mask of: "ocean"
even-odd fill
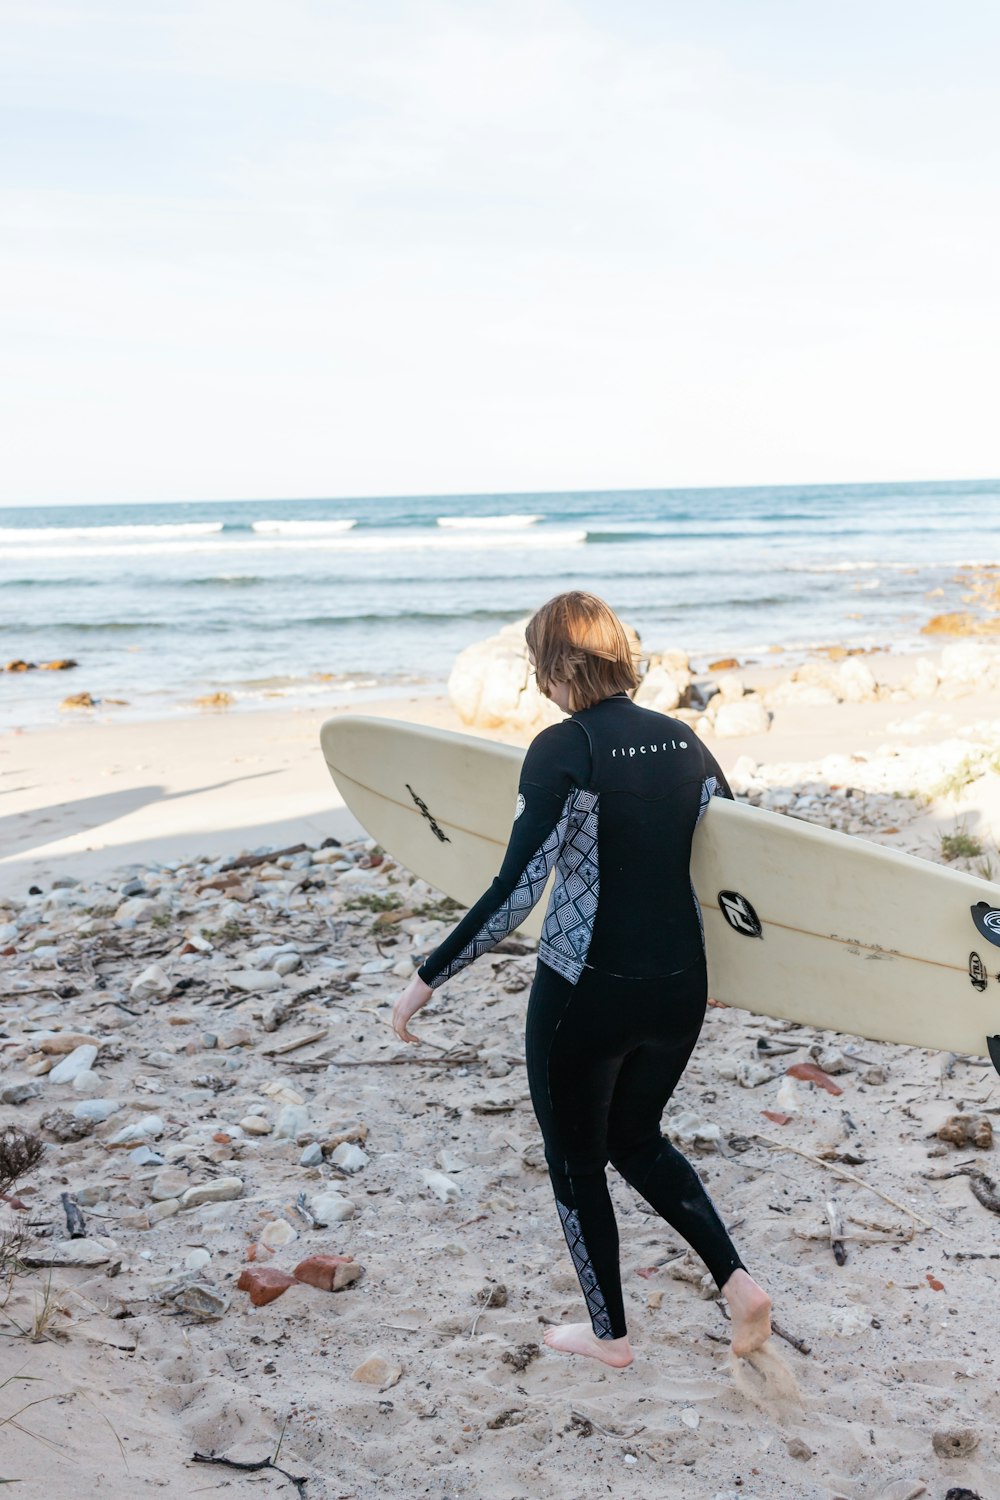
[[[225,691],[236,709],[280,705],[323,706],[378,695],[439,690],[458,652],[565,589],[580,587],[605,596],[652,650],[683,648],[699,669],[716,657],[761,658],[781,647],[793,659],[822,644],[927,649],[921,628],[932,615],[963,607],[956,569],[997,562],[1000,482],[965,482],[315,500],[0,508],[0,663],[74,658],[73,672],[0,672],[0,728],[79,722],[58,706],[67,694],[88,691],[110,718],[158,718],[191,713],[194,698]]]

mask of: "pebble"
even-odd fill
[[[127,1154],[129,1159],[136,1167],[164,1165],[164,1158],[146,1145],[142,1144]]]
[[[813,1451],[809,1445],[799,1437],[792,1437],[787,1444],[787,1451],[789,1456],[803,1461],[807,1461],[813,1457]]]
[[[278,955],[272,966],[275,973],[282,977],[296,971],[301,967],[302,961],[301,955],[294,952],[285,952]]]
[[[168,1168],[156,1176],[150,1187],[150,1195],[155,1202],[172,1198],[180,1198],[190,1185],[190,1177],[188,1173],[178,1168]]]
[[[299,1159],[299,1165],[305,1167],[313,1167],[321,1164],[323,1160],[323,1154],[321,1145],[316,1142],[306,1146],[302,1152]]]
[[[99,1096],[104,1086],[103,1080],[90,1069],[84,1069],[73,1079],[72,1086],[75,1092],[85,1095]]]
[[[281,1217],[267,1224],[259,1237],[260,1242],[269,1250],[275,1250],[293,1242],[298,1238],[298,1233],[292,1225]]]
[[[316,1194],[309,1200],[308,1208],[317,1225],[324,1227],[348,1220],[354,1217],[356,1210],[355,1205],[347,1198],[333,1191]]]
[[[782,1080],[774,1100],[774,1108],[778,1111],[791,1115],[801,1112],[801,1102],[797,1086],[794,1078],[785,1076]]]
[[[180,1290],[171,1300],[175,1308],[204,1319],[214,1319],[222,1317],[228,1309],[229,1301],[225,1295],[209,1285],[199,1282],[194,1282]]]
[[[95,1097],[82,1100],[73,1106],[72,1113],[74,1118],[92,1121],[96,1123],[101,1123],[122,1109],[123,1105],[119,1101],[112,1099]]]
[[[391,1362],[381,1355],[371,1354],[351,1372],[351,1380],[377,1387],[381,1390],[388,1389],[399,1381],[403,1372],[401,1367]]]
[[[97,1239],[83,1237],[76,1239],[52,1242],[45,1246],[23,1252],[20,1257],[28,1267],[95,1267],[107,1264],[113,1257],[113,1250]]]
[[[138,1143],[150,1138],[157,1138],[163,1135],[166,1128],[165,1123],[158,1114],[149,1114],[138,1120],[126,1125],[109,1139],[108,1145],[118,1145],[132,1143]]]
[[[425,1170],[423,1174],[425,1183],[430,1192],[443,1203],[451,1203],[457,1201],[461,1192],[459,1185],[443,1173],[435,1170]]]
[[[116,926],[129,927],[144,923],[151,923],[154,917],[166,915],[166,908],[158,901],[144,897],[135,897],[124,900],[115,913],[113,919]]]
[[[226,982],[231,988],[248,993],[274,990],[282,987],[282,977],[271,969],[245,971],[239,970],[230,972],[226,977]]]
[[[242,1196],[244,1188],[243,1180],[234,1176],[217,1178],[213,1181],[187,1188],[181,1199],[182,1206],[186,1208],[198,1206],[204,1204],[224,1202],[235,1200]]]
[[[361,1170],[368,1164],[369,1158],[363,1149],[354,1143],[350,1142],[342,1142],[333,1151],[330,1158],[333,1164],[352,1174]]]
[[[41,1084],[34,1080],[7,1085],[0,1092],[0,1103],[11,1106],[18,1106],[38,1097],[43,1091]]]
[[[184,1264],[187,1271],[192,1272],[199,1272],[206,1269],[211,1263],[212,1257],[209,1251],[202,1248],[194,1248],[185,1258]]]
[[[254,1115],[247,1115],[240,1122],[240,1126],[247,1134],[261,1136],[269,1134],[273,1131],[273,1123],[264,1116]]]
[[[139,1002],[150,1001],[161,1001],[167,998],[174,986],[160,965],[154,963],[143,970],[133,981],[129,991],[131,1000]]]
[[[90,1070],[98,1055],[98,1046],[82,1045],[74,1049],[48,1072],[48,1081],[56,1084],[71,1083],[81,1074]]]
[[[275,1138],[294,1140],[309,1129],[309,1113],[307,1108],[302,1105],[286,1104],[280,1111],[274,1129]]]

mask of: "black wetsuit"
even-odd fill
[[[742,1263],[694,1168],[660,1133],[660,1118],[692,1051],[704,1019],[707,996],[703,930],[689,870],[693,832],[712,795],[732,796],[716,760],[685,723],[639,707],[621,693],[540,732],[525,754],[510,842],[498,878],[417,972],[435,988],[501,941],[534,907],[554,866],[556,877],[544,924],[525,1026],[528,1079],[561,1221],[597,1336],[618,1338],[626,1333],[619,1269],[617,1228],[605,1174],[607,1161],[699,1252],[720,1287]]]

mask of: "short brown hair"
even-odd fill
[[[547,692],[554,682],[568,683],[571,712],[579,711],[617,693],[634,691],[638,684],[637,651],[617,616],[603,600],[589,593],[571,591],[555,596],[537,610],[526,626],[525,638],[535,661],[536,678],[541,692]]]

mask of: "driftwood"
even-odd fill
[[[839,1210],[832,1201],[827,1201],[826,1210],[830,1227],[830,1240],[832,1252],[837,1265],[842,1266],[846,1264],[847,1258],[847,1252],[844,1242],[844,1229]]]
[[[829,1162],[809,1151],[755,1132],[755,1138],[777,1149],[791,1152],[873,1193],[900,1211],[946,1238],[956,1239],[954,1234],[920,1215],[915,1211],[836,1163]]]
[[[272,1459],[244,1462],[232,1460],[224,1457],[207,1456],[197,1452],[192,1456],[192,1462],[197,1463],[223,1466],[246,1472],[258,1472],[268,1469],[273,1469],[291,1482],[295,1487],[302,1500],[306,1500],[305,1493],[306,1477],[297,1477],[280,1468]]]

